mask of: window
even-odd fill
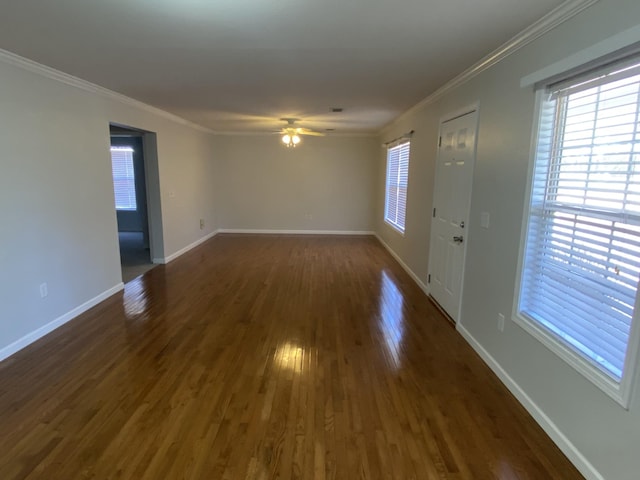
[[[610,395],[624,405],[628,402],[629,384],[638,340],[634,320],[640,268],[640,57],[633,61],[620,62],[546,87],[538,93],[540,100],[540,118],[523,255],[516,320]]]
[[[134,150],[130,147],[111,147],[112,167],[116,210],[136,211],[137,207],[136,201],[135,180],[133,162],[133,156]]]
[[[388,148],[387,155],[386,192],[385,201],[385,221],[402,233],[404,233],[407,196],[408,174],[410,147],[410,143],[409,141]]]

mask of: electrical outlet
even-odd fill
[[[40,286],[40,292],[41,298],[44,298],[48,296],[48,288],[47,283],[42,283]]]
[[[498,329],[501,333],[502,332],[504,331],[505,321],[505,317],[503,314],[499,313],[498,316]]]
[[[204,219],[200,219],[200,228],[201,230],[204,229],[205,224]]]

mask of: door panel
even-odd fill
[[[430,256],[430,294],[451,317],[454,321],[458,320],[461,300],[466,234],[469,213],[473,167],[475,153],[477,114],[475,111],[441,124],[440,135],[441,139],[437,157],[434,199],[435,210],[432,225]]]

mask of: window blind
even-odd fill
[[[640,272],[640,59],[631,62],[619,63],[552,86],[546,91],[541,110],[519,302],[519,311],[616,382],[623,378]]]
[[[137,210],[133,156],[134,150],[130,147],[111,147],[112,167],[116,210],[122,210],[133,211]]]
[[[385,203],[385,220],[401,232],[404,232],[405,226],[409,162],[410,145],[408,141],[387,149],[387,159],[386,192]]]

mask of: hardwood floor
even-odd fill
[[[380,244],[371,237],[297,237],[220,235],[168,265],[158,267],[127,285],[127,289],[0,364],[0,479],[306,479],[578,479],[582,477]]]

